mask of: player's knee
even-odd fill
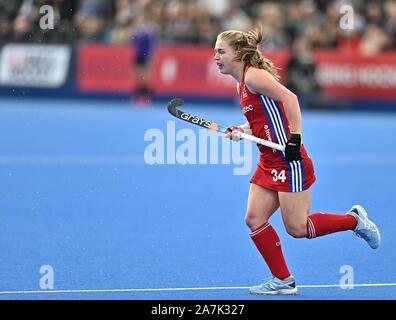
[[[255,230],[265,223],[266,221],[264,217],[265,216],[255,214],[254,212],[248,210],[246,213],[245,218],[245,222],[249,229],[251,230]]]
[[[251,215],[247,213],[246,212],[245,219],[245,223],[248,227],[250,230],[254,230],[257,223],[257,221],[256,217]]]
[[[304,225],[286,225],[286,230],[288,234],[295,238],[301,238],[306,237],[306,226]]]

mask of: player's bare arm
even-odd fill
[[[250,68],[246,73],[245,82],[249,90],[255,93],[262,94],[283,103],[287,117],[288,118],[291,132],[301,132],[302,128],[301,123],[301,113],[297,96],[276,80],[270,73],[262,69]]]

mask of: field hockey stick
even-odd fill
[[[173,98],[168,104],[168,112],[177,118],[188,122],[208,129],[214,131],[220,132],[225,134],[231,132],[232,130],[225,126],[219,124],[213,121],[207,120],[203,118],[193,115],[178,109],[184,102],[181,98]],[[279,144],[268,141],[246,133],[237,131],[238,132],[233,133],[239,137],[239,138],[251,141],[267,147],[281,151],[285,151],[285,147]]]

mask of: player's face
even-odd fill
[[[233,61],[235,54],[234,50],[229,46],[227,42],[218,38],[216,42],[214,50],[215,52],[214,59],[217,65],[220,72],[224,74],[232,74],[233,72],[239,65],[237,62]]]

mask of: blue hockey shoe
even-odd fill
[[[292,276],[287,280],[281,280],[273,276],[267,281],[260,285],[251,287],[248,291],[252,294],[273,294],[273,295],[277,294],[286,295],[296,294],[297,293],[297,289],[294,278]]]
[[[358,237],[363,238],[368,244],[371,248],[375,249],[379,247],[381,243],[381,239],[380,232],[378,228],[372,221],[368,219],[368,215],[366,211],[361,205],[355,205],[346,213],[354,216],[357,220],[357,225],[353,233]]]

